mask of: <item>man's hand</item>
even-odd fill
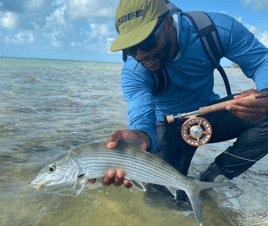
[[[145,151],[150,147],[150,143],[148,135],[140,131],[136,130],[131,130],[128,129],[124,130],[118,130],[114,132],[114,134],[109,136],[107,140],[107,147],[108,149],[112,149],[116,147],[119,141],[130,140],[131,140],[131,144],[140,149]],[[127,189],[128,188],[132,187],[132,185],[129,180],[124,179],[125,174],[123,170],[121,169],[109,169],[106,173],[104,177],[102,179],[102,184],[108,186],[112,184],[116,186],[121,186],[123,183]],[[90,179],[89,182],[91,183],[95,183],[97,179]]]
[[[131,188],[132,186],[132,185],[129,181],[124,179],[124,175],[125,175],[124,171],[121,169],[115,170],[117,169],[109,169],[106,173],[104,177],[102,179],[102,184],[106,186],[113,184],[116,186],[121,186],[124,182],[125,187],[127,188]],[[89,179],[91,180],[87,180],[91,183],[95,183],[96,181],[96,179]]]
[[[149,148],[150,144],[149,138],[148,135],[140,131],[136,130],[133,130],[127,129],[125,130],[118,130],[114,132],[114,134],[109,136],[107,140],[107,147],[108,149],[112,149],[116,147],[119,141],[130,140],[131,140],[131,144],[140,149],[145,151]]]
[[[226,110],[230,111],[235,115],[240,118],[241,118],[254,121],[259,119],[263,117],[266,113],[268,109],[268,98],[263,98],[247,100],[240,100],[239,98],[245,97],[253,94],[256,96],[255,97],[260,95],[267,94],[268,92],[266,91],[257,91],[253,89],[251,89],[246,91],[242,92],[238,95],[234,96],[234,101],[233,99],[232,104],[226,107]]]

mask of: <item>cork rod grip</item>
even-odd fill
[[[165,123],[168,124],[169,124],[175,121],[174,115],[167,115],[169,116],[165,116],[164,119]]]
[[[228,105],[231,105],[233,100],[228,100],[230,101],[227,101],[220,103],[205,107],[202,107],[198,110],[200,110],[200,115],[204,115],[209,113],[218,111],[223,110],[225,110]],[[246,99],[250,100],[251,99],[255,99],[255,95],[253,94],[251,95],[246,97],[240,98],[241,100]]]

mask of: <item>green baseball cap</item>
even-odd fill
[[[113,52],[128,48],[132,46],[136,45],[140,43],[147,38],[154,29],[157,23],[159,17],[168,11],[168,9],[165,0],[121,0],[117,8],[116,15],[116,25],[118,29],[119,35],[111,45],[110,50]]]

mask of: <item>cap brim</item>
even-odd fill
[[[145,40],[151,33],[154,29],[158,21],[158,18],[155,18],[155,19],[136,29],[132,31],[122,35],[119,35],[112,44],[109,50],[113,52],[125,49],[138,44]]]

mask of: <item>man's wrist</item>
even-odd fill
[[[138,130],[140,131],[138,132],[141,132],[143,136],[142,137],[145,141],[147,146],[147,150],[150,146],[150,141],[149,136],[146,132]]]

